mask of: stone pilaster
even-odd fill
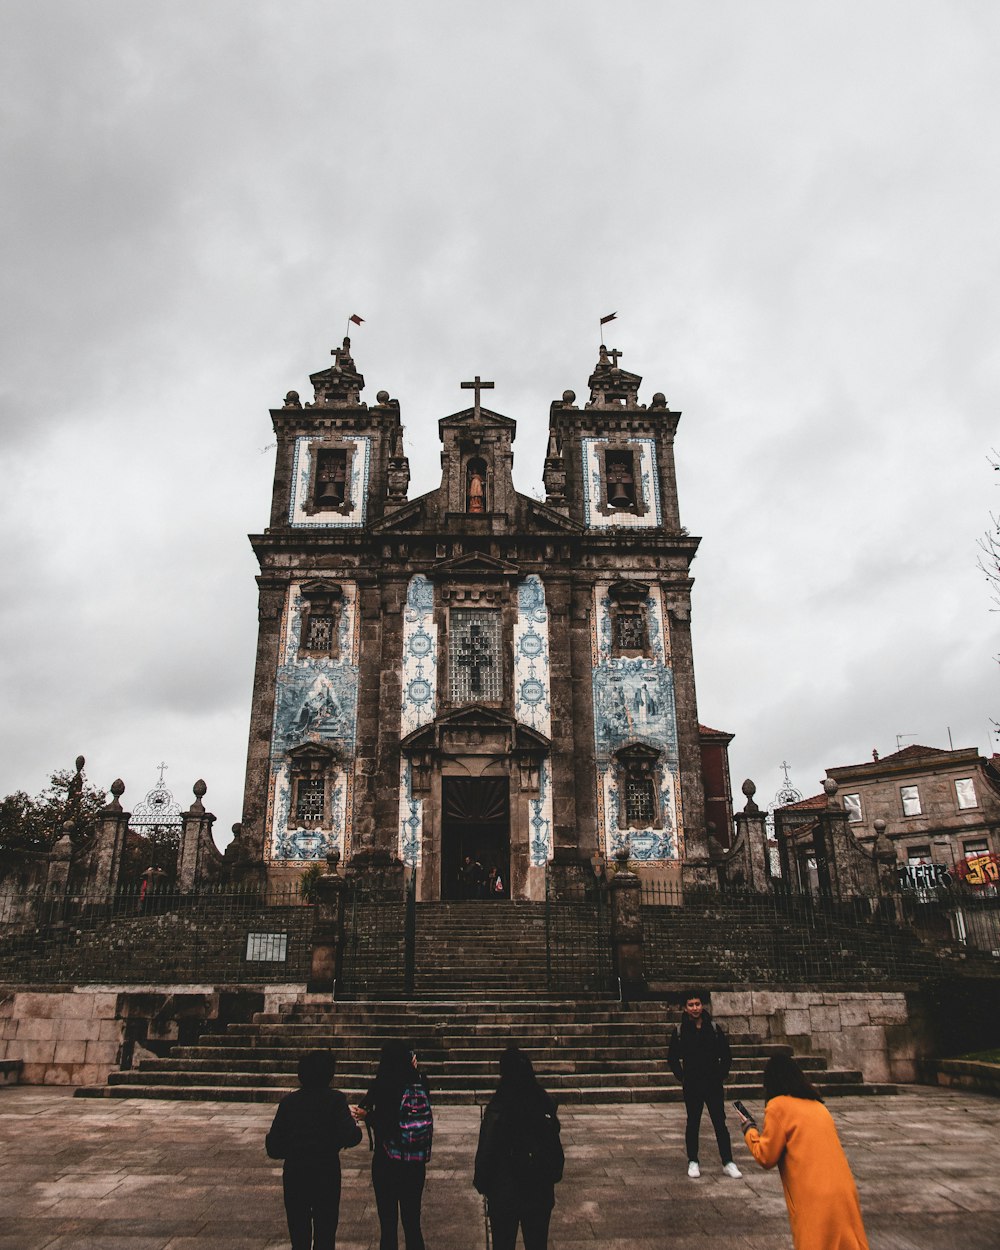
[[[344,909],[346,882],[338,873],[340,854],[334,851],[327,859],[327,870],[313,884],[316,912],[314,925],[310,975],[306,990],[311,993],[334,992],[341,965],[344,924]]]
[[[743,792],[747,799],[744,810],[735,815],[737,835],[734,851],[741,853],[746,887],[759,893],[769,892],[773,885],[771,873],[767,839],[766,814],[760,810],[754,799],[756,788],[753,782],[748,779],[743,784]]]
[[[641,883],[638,877],[627,869],[627,850],[619,854],[617,871],[610,882],[611,936],[614,969],[621,986],[622,997],[626,1000],[644,996],[647,989],[643,964],[643,927],[641,911]]]
[[[116,779],[111,786],[112,801],[99,811],[91,860],[92,872],[90,891],[94,901],[110,901],[115,897],[118,888],[125,838],[131,813],[124,811],[120,803],[120,798],[126,788],[122,779]]]
[[[205,809],[202,800],[207,790],[206,783],[200,779],[194,784],[193,791],[196,800],[182,816],[182,829],[178,857],[177,873],[178,887],[181,893],[193,893],[221,868],[222,858],[215,845],[212,836],[212,828],[216,817]]]

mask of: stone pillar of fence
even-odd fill
[[[327,871],[313,883],[316,912],[314,923],[310,974],[306,990],[311,993],[333,992],[339,971],[344,926],[345,880],[338,873],[340,853],[334,850],[327,858]]]
[[[131,814],[122,809],[120,798],[126,788],[122,779],[116,779],[111,786],[112,801],[99,811],[91,858],[92,874],[90,882],[90,891],[93,901],[113,900],[117,892],[127,829]]]
[[[830,876],[831,895],[842,902],[870,895],[871,877],[871,865],[850,828],[848,814],[837,798],[838,782],[829,777],[823,782],[828,804],[819,814],[819,833],[825,850]]]
[[[741,789],[746,797],[745,809],[735,815],[736,837],[731,854],[735,865],[738,860],[738,872],[742,874],[744,886],[759,893],[769,892],[773,886],[770,863],[767,836],[766,817],[754,800],[756,786],[752,780],[746,779]],[[730,868],[728,863],[723,867]]]
[[[628,850],[627,845],[616,854],[617,865],[615,874],[610,883],[611,937],[614,970],[620,981],[622,997],[628,999],[643,997],[647,990],[644,968],[643,947],[643,927],[641,911],[641,882],[637,875],[627,869]]]
[[[204,780],[198,779],[193,786],[194,801],[189,809],[182,814],[182,825],[177,864],[177,883],[181,893],[192,893],[220,870],[222,858],[215,845],[212,835],[212,828],[216,817],[205,809],[202,800],[208,789]]]
[[[73,853],[72,833],[74,828],[74,821],[68,820],[62,825],[63,833],[54,845],[49,855],[46,878],[45,895],[47,902],[55,903],[64,899],[67,894]]]

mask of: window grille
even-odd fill
[[[324,813],[325,787],[325,781],[321,778],[306,778],[298,782],[296,798],[296,820],[301,821],[322,821]]]
[[[644,651],[647,646],[645,615],[644,611],[623,611],[619,610],[615,616],[616,649],[621,651],[628,650]]]
[[[647,826],[653,823],[654,815],[654,804],[652,786],[647,780],[629,780],[626,784],[626,815],[627,823],[631,826]]]
[[[328,652],[330,648],[333,632],[333,619],[331,615],[317,614],[310,614],[308,618],[306,639],[305,646],[307,650]]]
[[[451,701],[455,704],[498,701],[502,698],[501,624],[499,611],[456,609],[451,612],[449,624],[449,692]]]

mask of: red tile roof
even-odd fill
[[[825,792],[804,799],[797,802],[785,805],[778,809],[783,811],[798,810],[807,810],[825,808],[827,801],[827,796]]]

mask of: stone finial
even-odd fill
[[[878,762],[880,758],[879,753],[877,749],[873,748],[872,755],[873,762]]]
[[[75,760],[75,765],[76,773],[78,774],[82,773],[85,763],[85,757],[82,755],[78,755]]]
[[[896,858],[895,848],[891,840],[886,834],[886,823],[884,819],[878,818],[873,823],[876,836],[871,848],[872,854],[875,859],[884,863],[893,863]]]
[[[302,406],[298,392],[294,390],[289,390],[284,399],[283,408],[301,408]]]
[[[749,815],[754,815],[759,813],[759,808],[754,799],[757,788],[754,782],[748,778],[742,784],[741,790],[747,800],[744,808],[744,812]]]
[[[204,796],[207,792],[207,785],[203,779],[197,779],[192,788],[195,799],[189,810],[192,812],[200,812],[204,811],[203,800]]]
[[[666,396],[661,392],[657,392],[652,396],[651,405],[652,409],[664,409],[668,407]]]
[[[383,389],[377,392],[376,397],[377,403],[383,406],[388,405],[390,397],[389,392]]]
[[[56,858],[65,859],[72,855],[73,847],[72,837],[76,826],[72,820],[63,821],[61,837],[54,844],[52,853]]]
[[[122,779],[118,778],[111,785],[110,790],[112,797],[111,801],[107,806],[106,810],[110,810],[118,812],[122,810],[120,802],[120,798],[125,791],[125,785]]]
[[[575,404],[576,394],[572,389],[565,389],[562,395],[562,399],[564,407],[571,407]]]
[[[622,840],[614,854],[615,859],[618,871],[627,871],[628,863],[631,849],[630,840],[626,835]]]
[[[341,854],[339,850],[335,848],[328,853],[326,857],[327,867],[327,874],[333,876],[337,876],[339,864],[341,860]]]
[[[829,777],[824,779],[823,784],[823,789],[827,797],[827,808],[837,809],[839,805],[836,800],[836,796],[839,788],[838,782],[834,779]]]
[[[234,839],[239,839],[242,834],[242,825],[240,822],[236,822],[231,826],[231,830]]]

